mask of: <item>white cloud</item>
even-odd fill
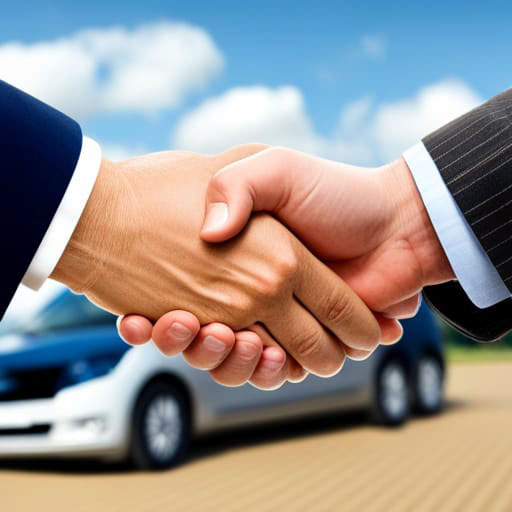
[[[384,162],[396,157],[403,151],[426,135],[473,108],[482,101],[478,94],[462,81],[456,80],[445,80],[422,88],[412,97],[393,102],[377,103],[367,98],[353,104],[342,113],[340,121],[340,130],[335,139],[356,145],[365,144],[369,161]]]
[[[387,51],[388,44],[386,39],[380,36],[367,34],[362,37],[360,41],[360,50],[362,54],[366,57],[370,59],[382,59],[385,55]]]
[[[329,136],[322,136],[315,131],[311,120],[306,112],[303,95],[296,87],[288,86],[273,89],[261,86],[234,88],[218,97],[207,100],[181,119],[171,137],[172,147],[203,152],[217,152],[239,143],[256,142],[287,146],[304,151],[316,153],[330,158],[368,165],[383,163],[398,156],[401,152],[427,134],[477,105],[482,100],[464,81],[446,80],[422,88],[412,97],[394,102],[379,103],[369,97],[364,97],[350,104],[341,112],[337,129]]]
[[[76,39],[71,39],[25,45],[16,43],[8,43],[0,46],[0,78],[73,115],[83,116],[96,108],[97,97],[96,70],[97,64],[94,57],[81,46]]]
[[[223,57],[213,41],[205,31],[197,27],[182,23],[161,22],[138,27],[132,30],[121,27],[85,30],[66,38],[31,44],[12,42],[0,45],[0,77],[74,116],[82,117],[108,111],[127,111],[149,113],[178,105],[187,93],[202,88],[223,67]]]
[[[312,151],[317,150],[317,143],[311,122],[305,112],[303,96],[296,87],[286,86],[275,89],[259,86],[235,88],[218,97],[207,100],[183,118],[178,124],[171,140],[172,147],[209,153],[220,151],[229,146],[250,142],[256,142],[297,147]]]

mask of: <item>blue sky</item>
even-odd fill
[[[90,0],[86,2],[36,0],[3,3],[0,21],[0,76],[77,117],[85,133],[99,140],[108,156],[120,158],[136,153],[176,147],[211,152],[242,142],[263,142],[286,145],[353,163],[378,164],[394,157],[422,136],[485,99],[512,85],[510,68],[512,3],[503,1],[408,2],[274,1],[172,1],[114,2]],[[39,295],[22,287],[9,312],[14,316],[42,302],[56,290],[50,280]]]
[[[205,99],[219,95],[234,87],[260,84],[270,88],[288,85],[296,86],[303,95],[307,114],[319,135],[331,134],[338,123],[341,109],[363,97],[370,97],[379,102],[395,101],[412,96],[423,86],[452,78],[463,81],[484,99],[511,85],[509,66],[512,37],[512,4],[505,2],[406,2],[262,1],[258,2],[222,1],[210,2],[146,0],[142,2],[79,2],[39,1],[11,2],[3,7],[0,22],[0,44],[17,41],[27,44],[70,36],[83,29],[120,25],[129,29],[163,20],[182,21],[201,28],[209,34],[224,57],[224,67],[200,92],[191,91],[177,107],[165,108],[150,116],[129,112],[100,114],[81,120],[85,131],[105,142],[153,150],[169,147],[169,132],[178,120]],[[364,41],[371,43],[369,53],[363,49]]]

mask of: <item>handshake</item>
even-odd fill
[[[118,326],[122,338],[134,345],[152,340],[165,355],[183,354],[189,365],[209,371],[215,381],[232,387],[248,382],[262,389],[275,389],[286,381],[299,382],[309,373],[327,377],[341,370],[345,358],[366,359],[378,345],[397,342],[402,332],[398,319],[414,316],[419,306],[421,288],[455,278],[434,230],[404,159],[379,168],[363,169],[288,150],[247,144],[210,157],[187,152],[161,152],[118,163],[103,160],[97,182],[78,225],[52,276],[105,309],[122,316]]]

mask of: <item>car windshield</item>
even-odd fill
[[[72,329],[96,326],[111,326],[115,324],[115,316],[99,308],[90,302],[84,297],[79,295],[75,295],[69,292],[64,292],[48,305],[33,317],[22,322],[14,330],[19,333],[37,335],[44,335]]]

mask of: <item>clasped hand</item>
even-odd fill
[[[419,305],[419,292],[424,285],[444,280],[451,271],[403,161],[382,168],[364,170],[282,149],[245,145],[213,157],[181,152],[168,152],[145,156],[115,165],[106,161],[81,222],[53,276],[109,311],[125,316],[119,324],[120,335],[134,345],[151,339],[167,356],[182,352],[189,364],[208,371],[216,381],[226,385],[239,385],[247,381],[258,387],[271,390],[286,381],[300,381],[310,372],[323,376],[333,375],[342,367],[345,357],[360,359],[367,357],[379,344],[397,341],[402,333],[397,319],[414,315]],[[252,211],[270,211],[292,231],[267,214],[256,214],[246,226]]]

